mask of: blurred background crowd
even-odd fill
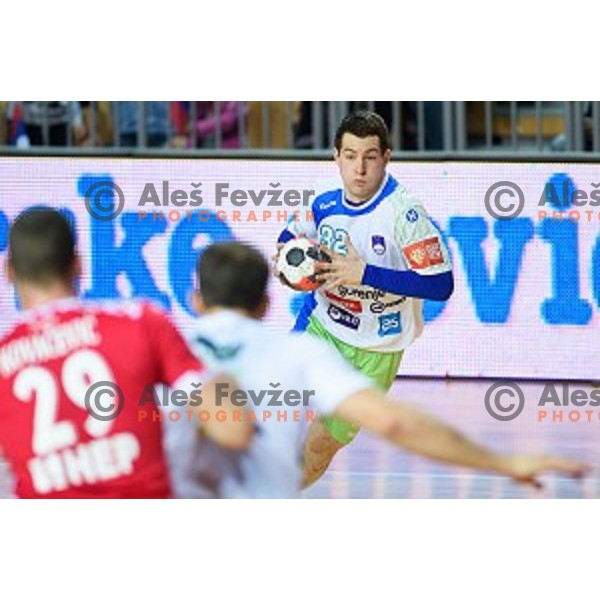
[[[26,148],[35,147],[177,149],[225,150],[269,148],[283,150],[319,150],[331,147],[335,128],[346,113],[359,109],[371,109],[382,115],[392,132],[394,150],[427,151],[501,150],[537,152],[554,151],[600,151],[600,110],[598,102],[521,102],[483,101],[479,102],[393,101],[301,101],[279,102],[253,101],[151,101],[147,102],[125,101],[0,101],[0,146]]]

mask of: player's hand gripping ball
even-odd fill
[[[303,237],[299,237],[291,240],[284,244],[278,255],[276,268],[283,283],[298,291],[311,291],[316,289],[321,285],[316,279],[316,271],[315,267],[317,262],[331,262],[330,257],[321,251],[318,243]]]

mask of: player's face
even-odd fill
[[[370,199],[380,186],[385,175],[385,169],[390,159],[390,150],[382,153],[378,136],[370,136],[361,138],[346,132],[342,137],[340,151],[335,150],[334,154],[344,185],[347,198],[352,201],[361,202]]]

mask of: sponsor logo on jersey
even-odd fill
[[[338,293],[342,298],[351,297],[355,297],[361,300],[369,300],[376,301],[381,299],[386,293],[384,291],[372,288],[368,289],[355,288],[355,287],[350,288],[340,284],[337,288]]]
[[[444,264],[444,256],[442,250],[440,241],[438,237],[433,237],[411,244],[403,249],[403,253],[411,268],[416,269],[422,269],[440,264]]]
[[[395,335],[400,334],[402,330],[401,325],[401,317],[400,312],[396,312],[391,314],[386,315],[382,315],[378,317],[379,321],[379,328],[378,335],[381,337],[391,335]]]
[[[379,314],[392,307],[397,306],[405,302],[407,298],[406,297],[402,297],[388,302],[376,301],[371,303],[369,307],[371,312],[375,314]]]
[[[360,301],[356,300],[346,299],[336,295],[330,292],[326,291],[325,295],[328,299],[340,304],[352,312],[357,313],[362,313],[362,305]]]
[[[331,304],[328,309],[327,313],[330,318],[335,322],[350,329],[357,330],[360,324],[360,319],[349,312],[335,305]]]
[[[414,209],[410,209],[406,214],[406,220],[411,223],[415,223],[419,218],[419,216],[418,212]]]
[[[378,255],[383,255],[386,250],[386,245],[384,237],[379,235],[373,235],[371,238],[371,245],[374,252]]]
[[[333,207],[337,204],[337,200],[334,200],[321,204],[317,206],[317,209],[323,211]]]

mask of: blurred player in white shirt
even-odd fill
[[[439,461],[505,475],[519,482],[539,485],[537,478],[544,471],[554,471],[575,477],[583,474],[586,468],[579,462],[552,456],[503,456],[476,444],[451,427],[411,406],[389,400],[370,379],[356,370],[325,342],[310,336],[272,332],[260,322],[268,307],[267,286],[269,275],[267,262],[259,252],[250,247],[235,243],[214,244],[203,252],[198,265],[199,292],[195,294],[196,309],[203,315],[197,322],[191,346],[204,363],[232,376],[241,386],[235,396],[227,389],[228,398],[246,409],[243,418],[252,413],[256,431],[250,450],[245,453],[215,452],[220,458],[207,460],[206,440],[200,440],[190,428],[185,435],[180,427],[174,429],[169,450],[174,453],[174,483],[176,496],[252,498],[297,497],[303,481],[302,457],[305,425],[315,419],[315,412],[344,419],[385,438],[399,447]],[[203,461],[199,462],[196,452],[202,444]]]

